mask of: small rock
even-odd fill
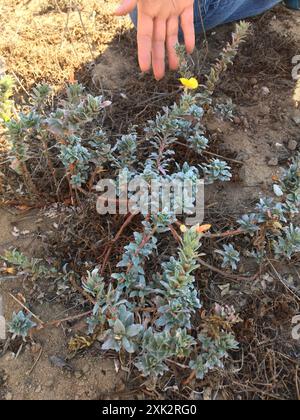
[[[41,384],[40,386],[39,384],[35,390],[35,394],[36,392],[37,394],[41,392],[42,390]]]
[[[251,78],[250,83],[253,87],[254,86],[258,84],[258,80],[255,78]]]
[[[276,157],[272,158],[268,161],[268,166],[269,166],[273,167],[278,166],[278,158]]]
[[[270,89],[268,87],[264,86],[261,91],[262,91],[263,96],[268,96],[270,93]]]
[[[9,401],[13,399],[13,394],[9,392],[5,395],[5,400]]]
[[[288,149],[292,151],[295,151],[296,150],[298,145],[297,141],[294,140],[290,140],[288,144]]]

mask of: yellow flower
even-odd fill
[[[199,84],[196,78],[193,77],[189,79],[183,78],[181,78],[179,79],[182,85],[187,89],[194,90],[198,88],[199,86]]]
[[[180,227],[180,231],[183,233],[187,232],[188,229],[187,228],[183,223]]]

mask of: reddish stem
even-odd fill
[[[103,275],[107,264],[114,245],[119,239],[126,228],[132,221],[136,215],[135,213],[129,213],[126,219],[122,225],[114,239],[112,240],[111,244],[107,249],[105,253],[105,254],[101,269],[101,275]]]

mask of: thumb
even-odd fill
[[[137,1],[139,0],[123,0],[121,4],[115,12],[115,15],[120,16],[122,16],[128,14],[134,10],[137,4]]]

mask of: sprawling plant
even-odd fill
[[[29,274],[37,278],[46,275],[55,275],[58,271],[53,267],[48,267],[43,264],[41,259],[34,258],[30,258],[18,250],[14,249],[15,250],[7,251],[5,252],[4,256],[0,256],[0,260],[2,259],[7,263],[15,267],[21,272]]]
[[[103,129],[105,110],[111,104],[101,96],[94,96],[85,91],[82,85],[76,83],[67,87],[64,97],[53,105],[51,88],[46,85],[39,85],[34,89],[28,106],[15,111],[13,117],[4,124],[11,143],[12,158],[20,167],[19,173],[31,194],[39,194],[39,177],[47,171],[48,189],[59,198],[69,190],[73,203],[80,202],[80,198],[89,195],[96,180],[101,179],[101,173],[109,172],[110,178],[117,179],[117,200],[121,200],[125,182],[141,179],[149,192],[155,181],[161,185],[168,183],[190,182],[193,187],[184,198],[186,207],[192,208],[197,195],[198,181],[204,180],[207,184],[231,180],[231,172],[227,162],[217,159],[208,159],[206,152],[209,142],[204,123],[205,112],[212,105],[212,95],[222,73],[231,62],[248,30],[247,23],[241,23],[237,28],[232,44],[228,45],[211,71],[204,86],[200,86],[180,48],[182,93],[176,103],[164,108],[147,123],[144,129],[133,127],[116,139]],[[143,220],[121,256],[113,273],[107,274],[104,263],[82,277],[82,292],[93,304],[93,310],[87,321],[89,334],[102,338],[102,349],[131,354],[131,359],[144,376],[156,378],[169,370],[179,360],[195,376],[200,379],[212,369],[221,367],[230,350],[238,348],[231,327],[238,319],[230,308],[209,311],[207,316],[200,316],[202,304],[196,273],[199,268],[199,254],[204,233],[210,227],[195,226],[189,229],[178,220],[176,194],[171,195],[171,205],[160,208],[153,214],[147,207],[142,214]],[[299,232],[292,228],[280,237],[275,225],[290,211],[298,193],[294,178],[298,170],[291,170],[278,187],[288,198],[290,209],[269,203],[260,203],[262,210],[250,216],[243,216],[240,222],[242,232],[256,235],[263,225],[274,229],[272,240],[275,248],[282,248],[281,238],[289,241],[287,255],[291,256],[299,245]],[[179,243],[177,254],[163,259],[159,254],[161,234],[171,233]],[[32,326],[28,317],[18,314],[13,317],[11,331],[24,337]],[[230,243],[220,252],[223,257],[223,267],[237,268],[239,254]],[[192,152],[198,163],[177,162],[175,149],[178,144]],[[9,262],[18,261],[20,266],[32,267],[27,259],[15,253]],[[139,144],[147,144],[147,154],[139,154]],[[229,107],[219,107],[221,113],[230,115]],[[159,261],[156,270],[152,273],[153,258]],[[182,236],[178,234],[174,227],[181,225]],[[161,203],[162,195],[159,189],[156,198]],[[133,199],[133,193],[129,193],[127,200]]]
[[[270,253],[274,254],[276,258],[280,259],[283,257],[290,259],[300,250],[300,235],[299,228],[294,225],[295,215],[299,214],[300,196],[300,155],[296,155],[292,160],[288,168],[273,186],[273,197],[269,197],[261,198],[256,206],[256,212],[244,215],[238,220],[241,230],[246,234],[255,237],[256,249],[254,249],[252,254],[259,262]],[[227,256],[226,261],[230,262],[230,255],[234,257],[234,253],[233,248]]]
[[[144,266],[147,259],[156,248],[156,240],[154,236],[158,226],[157,219],[147,223],[145,235],[135,235],[135,241],[127,247],[119,265],[125,271],[111,275],[112,279],[117,280],[116,287],[112,288],[111,283],[107,286],[103,286],[103,279],[96,270],[90,274],[83,284],[86,291],[96,298],[93,323],[89,322],[89,327],[93,327],[92,331],[99,326],[105,330],[104,337],[103,349],[121,350],[136,354],[136,367],[146,376],[156,377],[168,370],[168,361],[185,358],[190,358],[201,345],[201,339],[196,340],[191,334],[193,320],[197,319],[197,312],[201,307],[200,297],[196,285],[195,272],[198,267],[197,260],[203,234],[202,229],[198,226],[191,228],[182,227],[183,235],[177,258],[171,257],[169,261],[162,264],[162,273],[156,273],[153,277],[146,275]],[[227,356],[229,350],[237,348],[232,334],[222,330],[219,337],[213,341],[215,353],[210,354],[210,358],[218,359],[218,363],[213,364],[211,360],[207,362],[211,368],[221,365],[221,360]],[[159,316],[153,322],[149,317],[147,309],[155,310]],[[221,316],[229,318],[228,311],[224,309]],[[143,326],[150,321],[152,325],[146,331]],[[203,330],[199,337],[209,333]],[[190,367],[194,369],[192,361]]]
[[[190,361],[189,365],[196,373],[196,377],[199,379],[203,379],[208,372],[216,368],[224,368],[223,360],[229,356],[228,352],[238,348],[238,344],[234,338],[233,334],[230,334],[225,332],[221,332],[218,338],[212,338],[205,334],[206,333],[199,334],[198,339],[201,344],[201,354],[195,359]]]
[[[30,330],[36,326],[36,324],[31,320],[31,316],[30,315],[26,315],[23,311],[21,311],[17,313],[14,312],[11,320],[8,324],[9,332],[13,334],[13,339],[18,336],[21,336],[24,340],[28,335]]]
[[[13,81],[6,75],[1,81],[0,109],[3,121],[11,147],[11,157],[14,168],[18,174],[22,176],[28,191],[32,194],[36,195],[40,192],[37,186],[40,172],[49,173],[47,185],[53,193],[58,194],[64,185],[64,178],[68,182],[71,192],[80,188],[88,181],[95,167],[101,167],[110,157],[110,148],[107,136],[100,125],[91,126],[91,122],[97,118],[110,105],[110,101],[106,101],[100,96],[93,96],[85,92],[83,86],[76,83],[67,87],[65,99],[61,100],[54,109],[52,105],[51,98],[53,93],[51,88],[46,84],[39,85],[34,88],[27,106],[17,110],[8,118],[7,113],[11,106],[11,102],[8,98],[12,95]],[[64,176],[61,175],[64,168]]]

